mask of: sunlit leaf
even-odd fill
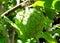
[[[36,1],[35,3],[30,6],[37,7],[35,6],[40,6],[44,7],[44,3],[46,2],[43,1]]]

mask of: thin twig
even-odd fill
[[[3,17],[11,12],[16,10],[17,8],[21,7],[25,7],[25,6],[28,1],[25,1],[23,2],[18,5],[17,5],[10,9],[5,12],[0,16]]]
[[[14,43],[15,33],[15,29],[13,29],[12,34],[12,40],[11,38],[12,42],[10,43]]]
[[[39,40],[40,39],[36,39],[37,42],[35,43],[40,43]]]

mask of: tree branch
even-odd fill
[[[13,11],[14,11],[18,8],[21,7],[25,7],[25,6],[28,1],[28,0],[21,3],[18,5],[17,5],[10,9],[5,12],[1,15],[2,18],[6,15]]]

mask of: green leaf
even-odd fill
[[[56,14],[55,10],[46,8],[45,10],[46,14],[47,17],[51,19],[53,19],[55,16],[55,12]]]
[[[4,43],[4,37],[0,36],[0,43]]]
[[[8,18],[5,16],[4,17],[5,21],[15,28],[18,35],[18,37],[22,38],[23,40],[25,36],[24,35],[20,28]]]
[[[54,22],[52,20],[46,17],[45,20],[45,28],[47,29],[51,27],[51,23]]]
[[[52,8],[55,9],[54,4],[55,6],[55,3],[59,0],[53,0],[52,4]]]
[[[54,6],[56,10],[60,11],[60,7],[59,4],[60,6],[60,1],[57,1]]]
[[[49,33],[42,33],[37,37],[43,38],[49,42],[50,43],[57,43],[56,39],[52,38],[52,35],[51,37]]]
[[[51,8],[53,0],[47,0],[49,1],[46,0],[42,0],[45,1],[44,6],[46,8]]]
[[[45,18],[42,12],[36,8],[31,8],[33,9],[29,9],[28,12],[24,11],[26,12],[21,12],[21,13],[16,15],[15,24],[16,22],[16,24],[21,30],[24,34],[26,36],[30,38],[32,37],[36,37],[36,35],[40,34],[40,33],[42,30],[44,26],[44,18]],[[37,12],[37,10],[38,10],[38,11]],[[22,17],[22,18],[21,19],[21,17]]]
[[[4,28],[4,23],[0,15],[0,30],[3,30]]]
[[[36,7],[38,3],[40,6],[41,3],[42,7],[47,8],[51,8],[52,6],[52,4],[54,0],[47,0],[49,1],[45,0],[38,0],[42,2],[39,3],[37,1]]]
[[[6,31],[6,28],[4,26],[5,24],[4,24],[5,21],[4,21],[5,20],[0,17],[0,34],[2,34],[2,36],[0,37],[0,43],[8,43],[7,31]],[[2,37],[2,38],[1,38]]]
[[[51,31],[50,34],[53,34],[58,33],[60,37],[60,29],[56,29],[58,30]]]

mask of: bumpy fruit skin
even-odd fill
[[[17,18],[17,15],[16,17],[17,19],[15,21],[18,26],[21,30],[24,36],[25,35],[27,37],[32,38],[30,37],[35,37],[42,32],[44,25],[44,16],[42,12],[38,9],[34,8],[30,9],[29,9],[28,13],[24,12],[23,14],[18,14],[20,15],[18,16],[23,18]],[[23,15],[24,16],[22,16],[22,15]]]

